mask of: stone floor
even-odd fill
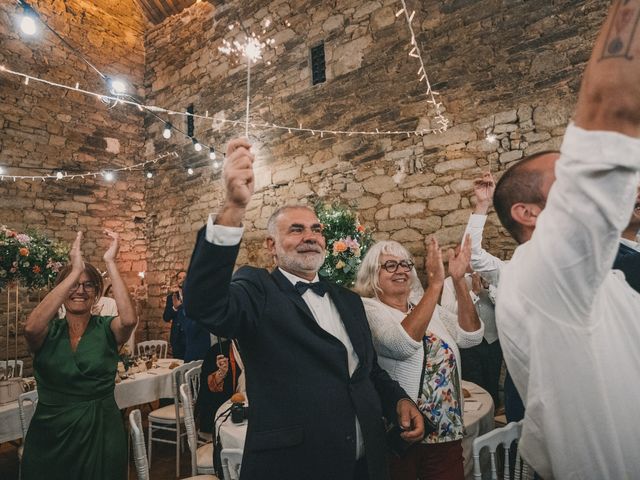
[[[154,480],[172,480],[176,478],[175,471],[175,446],[173,445],[158,443],[154,442],[152,464],[150,470],[150,478]],[[18,446],[10,442],[0,444],[0,480],[18,480]],[[185,445],[185,449],[181,455],[180,478],[185,478],[191,476],[191,463],[190,454],[188,449]],[[129,472],[129,480],[136,480],[137,476],[131,452],[130,451]],[[143,407],[143,425],[146,439],[146,416]]]

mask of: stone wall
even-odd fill
[[[364,223],[376,230],[375,237],[401,240],[421,261],[425,237],[434,233],[445,246],[459,241],[473,204],[472,179],[489,167],[497,176],[524,155],[544,149],[557,148],[573,107],[580,77],[608,3],[602,0],[556,2],[483,0],[419,1],[414,22],[427,69],[453,124],[445,134],[420,137],[310,135],[254,127],[249,134],[256,154],[256,191],[247,212],[245,238],[238,262],[271,266],[262,246],[267,218],[276,207],[288,203],[308,203],[317,198],[355,205]],[[414,130],[431,126],[424,86],[417,82],[417,62],[408,55],[409,36],[405,20],[395,17],[400,3],[392,0],[323,2],[309,0],[201,2],[148,31],[145,39],[147,55],[145,83],[147,102],[183,112],[192,103],[197,114],[242,122],[237,126],[196,119],[196,138],[220,148],[233,136],[243,135],[247,66],[217,51],[224,38],[231,41],[240,29],[228,27],[241,18],[245,29],[259,33],[266,18],[272,22],[265,38],[274,38],[276,44],[252,70],[252,121],[335,130]],[[189,142],[175,136],[167,142],[161,136],[161,123],[147,123],[146,159],[165,151],[178,151],[181,161],[162,164],[147,192],[149,247],[149,318],[159,318],[172,272],[188,264],[196,232],[222,201],[220,173],[212,168],[204,152],[195,155]],[[495,255],[506,258],[515,247],[492,214],[486,228],[486,246]],[[311,86],[308,49],[321,41],[325,42],[327,83]],[[485,141],[488,131],[498,136],[496,144]],[[190,165],[196,172],[191,176],[185,172]],[[185,122],[184,118],[172,117],[174,122]]]
[[[99,100],[76,92],[60,90],[31,81],[26,86],[21,79],[0,73],[0,164],[6,173],[17,175],[45,175],[61,170],[70,174],[129,166],[139,162],[145,134],[142,115],[135,109],[121,106],[110,108]],[[123,240],[119,264],[131,284],[139,283],[138,272],[146,270],[145,255],[146,251],[144,185],[142,172],[118,174],[116,181],[109,183],[100,178],[29,181],[0,181],[0,223],[20,231],[35,229],[59,240],[71,242],[78,228],[85,232],[84,253],[86,259],[104,270],[102,255],[108,244],[102,233],[104,226],[120,232]],[[138,88],[142,88],[144,69],[143,33],[146,21],[131,1],[40,0],[30,2],[55,30],[106,74],[122,76]],[[78,82],[81,88],[106,93],[105,86],[96,73],[49,33],[42,31],[32,39],[19,33],[16,18],[19,9],[14,2],[0,2],[0,64],[12,69],[73,86]],[[7,293],[3,290],[0,295],[0,360],[6,357]],[[19,319],[21,324],[43,293],[21,291]],[[31,372],[31,361],[19,326],[18,356],[27,362],[26,372]],[[11,327],[9,357],[15,356],[15,333]]]

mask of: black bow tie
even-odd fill
[[[309,289],[310,289],[315,293],[320,296],[324,296],[327,291],[326,287],[323,283],[319,282],[308,283],[300,281],[296,283],[295,288],[301,296]]]

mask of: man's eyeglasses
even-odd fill
[[[74,292],[79,289],[80,286],[82,286],[85,292],[95,292],[96,288],[96,284],[94,282],[90,281],[85,281],[87,282],[83,282],[79,283],[77,282],[72,285],[70,289],[70,292]]]
[[[397,261],[393,260],[388,260],[381,265],[379,265],[389,273],[395,273],[400,267],[404,272],[408,272],[412,270],[415,264],[412,261],[406,260]]]

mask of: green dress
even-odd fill
[[[127,466],[127,444],[123,421],[114,398],[115,379],[118,359],[117,344],[110,327],[113,317],[92,316],[75,352],[71,348],[66,318],[50,321],[47,338],[33,360],[39,400],[25,440],[22,468],[22,480],[49,480],[66,479],[119,480],[126,478]]]

